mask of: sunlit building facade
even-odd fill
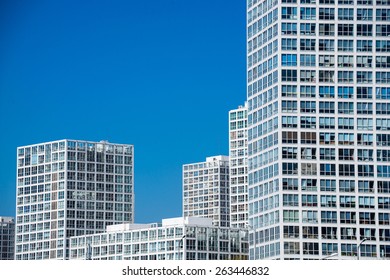
[[[15,222],[13,217],[4,217],[0,216],[0,260],[14,260],[15,242]]]
[[[162,223],[146,224],[126,224],[109,226],[105,233],[74,237],[70,239],[71,252],[70,259],[111,260],[248,260],[248,234],[246,229],[232,229],[221,227],[216,227],[212,225],[212,219],[206,218],[187,217],[183,218],[162,219]]]
[[[214,226],[229,227],[229,156],[215,156],[213,157],[207,157],[205,162],[196,163],[183,165],[183,217],[197,217],[212,218]]]
[[[247,0],[247,87],[248,117],[248,162],[250,249],[250,259],[318,259],[331,255],[346,259],[390,258],[390,164],[390,0]]]
[[[229,173],[230,179],[230,226],[235,228],[239,227],[244,228],[248,226],[248,198],[247,175],[247,106],[240,106],[237,109],[229,111],[229,165],[230,169]]]
[[[69,237],[104,232],[108,225],[134,222],[133,153],[133,145],[114,144],[103,141],[99,142],[72,140],[62,140],[20,147],[17,150],[16,248],[15,255],[16,260],[69,259],[68,242]]]

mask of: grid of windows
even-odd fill
[[[91,142],[72,140],[62,140],[17,148],[17,206],[16,229],[16,259],[64,259],[68,258],[67,238],[104,231],[107,225],[134,221],[133,180],[133,146],[129,145],[112,144],[104,141],[100,142]]]
[[[225,227],[229,226],[230,220],[229,173],[229,157],[224,156],[207,157],[205,162],[183,165],[183,217],[203,217],[213,219],[214,226],[221,226]],[[239,177],[244,178],[245,171],[245,167],[243,166],[237,168],[233,168],[231,176],[235,179]],[[241,194],[233,197],[238,201],[243,202],[239,205],[244,205],[245,199],[242,189]],[[244,213],[244,209],[240,209],[240,213]],[[241,148],[245,145],[242,143]],[[237,203],[233,204],[238,207]],[[244,121],[244,117],[240,119]],[[244,140],[244,136],[240,140]],[[234,185],[238,187],[239,184]]]
[[[230,227],[235,227],[246,228],[248,221],[248,200],[247,177],[247,118],[247,106],[240,106],[238,109],[229,111],[229,121],[230,125],[229,130],[229,174],[230,176],[229,189],[230,219]]]
[[[372,227],[387,223],[389,194],[386,180],[390,178],[389,152],[390,142],[390,86],[390,57],[390,41],[388,37],[390,33],[388,1],[319,1],[302,0],[298,1],[253,1],[252,5],[261,9],[266,5],[268,10],[278,10],[283,14],[283,8],[293,7],[298,9],[284,9],[285,17],[280,16],[274,24],[280,26],[281,34],[277,34],[282,46],[280,56],[281,62],[278,83],[282,92],[279,96],[279,143],[278,172],[274,179],[263,175],[256,183],[249,182],[249,193],[254,192],[257,182],[263,185],[279,179],[282,184],[280,190],[264,196],[249,196],[249,224],[263,233],[270,228],[272,222],[263,222],[270,212],[281,212],[280,229],[284,231],[284,255],[296,255],[288,258],[301,258],[303,254],[313,259],[336,252],[342,257],[353,258],[357,253],[357,244],[364,238],[368,239],[360,256],[365,258],[380,257],[390,257],[385,244],[379,242],[379,229]],[[249,162],[264,156],[262,149],[252,149],[259,144],[259,138],[255,136],[248,141]],[[266,200],[278,194],[281,200],[279,207],[266,208],[265,212],[259,212]],[[250,251],[251,259],[261,255],[264,245],[253,243]],[[252,98],[248,86],[249,116],[260,109],[251,106]],[[322,241],[309,241],[304,239],[314,238],[322,232]],[[256,172],[249,164],[249,178]],[[319,221],[318,225],[306,225],[307,221]],[[341,242],[345,239],[355,243]],[[249,131],[253,123],[248,122]],[[385,236],[387,231],[381,231]]]
[[[0,260],[14,260],[15,238],[15,222],[13,218],[9,217],[1,217],[0,215]]]
[[[103,233],[70,238],[70,259],[113,260],[229,260],[248,260],[248,229],[234,229],[223,227],[215,227],[203,221],[201,226],[191,222],[185,222],[183,218],[181,223],[174,223],[168,220],[162,220],[162,224],[139,225],[134,228],[128,225],[121,225],[121,228],[110,227]],[[87,250],[87,244],[90,244],[90,250]]]

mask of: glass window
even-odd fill
[[[376,83],[390,83],[390,72],[376,72]]]
[[[282,7],[282,19],[297,19],[297,8],[295,7]]]
[[[324,129],[335,129],[335,118],[333,117],[320,117],[319,120],[319,128]]]
[[[373,19],[373,10],[371,9],[366,9],[358,8],[357,11],[357,20],[360,21],[372,21]]]
[[[358,24],[357,27],[357,36],[373,36],[373,25],[371,24]]]
[[[334,192],[336,191],[336,180],[326,180],[322,179],[324,180],[320,180],[320,187],[321,191]]]
[[[357,51],[360,52],[372,52],[372,40],[357,40]]]
[[[282,54],[282,66],[297,66],[297,55],[295,54]]]
[[[315,20],[316,18],[316,8],[312,8],[302,7],[304,8],[300,8],[300,19],[311,20]]]
[[[353,56],[338,56],[338,67],[353,67],[354,65],[354,61]]]
[[[352,87],[338,87],[338,97],[341,98],[353,98],[353,96],[354,88]]]
[[[382,40],[376,40],[376,52],[390,52],[390,41]]]
[[[340,117],[339,119],[338,117],[338,128],[340,129],[344,129],[349,130],[354,129],[354,119],[352,118],[344,118]]]
[[[390,103],[376,103],[376,114],[381,115],[390,115]]]
[[[319,51],[334,51],[335,49],[334,44],[334,40],[326,39],[320,39],[319,42]]]
[[[316,80],[316,71],[314,70],[301,70],[300,73],[300,81],[303,82],[315,82]]]
[[[357,114],[369,114],[371,115],[373,111],[373,107],[372,109],[373,104],[370,102],[358,102],[357,105]]]
[[[375,61],[376,67],[379,68],[390,68],[390,56],[376,56]]]
[[[301,39],[300,42],[300,50],[309,50],[314,51],[316,47],[316,40],[314,39]]]
[[[390,21],[390,9],[377,9],[376,12],[376,21]]]
[[[320,86],[319,89],[319,96],[322,98],[334,98],[335,94],[335,91],[333,86]]]
[[[354,9],[352,8],[339,8],[338,11],[338,19],[341,20],[354,20]]]
[[[319,62],[319,66],[322,67],[334,67],[335,63],[335,60],[334,55],[320,55],[318,60]]]
[[[320,159],[323,160],[335,160],[336,158],[335,153],[335,149],[331,148],[320,148]]]
[[[297,39],[283,38],[282,41],[282,50],[297,50]]]
[[[334,8],[319,8],[319,19],[322,20],[334,20],[335,18],[335,12]]]
[[[376,36],[390,36],[390,25],[378,25],[377,23],[376,28]]]
[[[302,112],[311,113],[315,113],[316,111],[316,102],[314,101],[301,101],[300,104],[300,111]]]
[[[329,145],[334,145],[335,143],[335,133],[328,133],[320,132],[319,136],[320,142],[320,144]]]
[[[369,118],[358,118],[357,121],[357,129],[360,130],[372,130],[373,128],[373,120]],[[378,118],[377,120],[377,127],[378,125]]]
[[[306,98],[310,97],[314,97],[316,96],[315,89],[316,91],[316,87],[314,86],[300,86],[300,93],[301,97],[306,97]]]
[[[338,51],[350,52],[354,51],[353,44],[354,46],[353,42],[355,41],[351,40],[338,40]]]
[[[293,97],[297,95],[297,86],[293,85],[282,85],[282,96],[284,96]]]
[[[335,164],[320,164],[320,175],[329,176],[335,176],[336,174],[336,168]]]
[[[282,72],[282,81],[297,81],[297,70],[287,70],[283,69]]]
[[[319,101],[319,112],[322,113],[327,113],[331,114],[335,113],[335,106],[334,102],[325,102],[321,101],[320,103]]]
[[[296,35],[297,33],[297,24],[295,23],[282,23],[282,34],[292,35]]]
[[[296,128],[297,126],[297,117],[291,116],[283,116],[282,119],[282,127],[289,127],[293,128],[292,127]],[[287,101],[282,101],[285,102]],[[290,110],[292,109],[287,109]]]
[[[316,133],[314,132],[301,132],[301,144],[316,144]]]
[[[311,55],[301,54],[300,57],[300,66],[309,66],[313,67],[316,66],[316,57],[315,55]]]
[[[338,35],[341,36],[353,36],[354,29],[354,25],[352,24],[338,24]],[[333,34],[334,36],[334,33]]]
[[[321,222],[324,223],[337,223],[337,212],[335,211],[321,211]]]
[[[360,99],[372,99],[372,88],[362,87],[357,87],[357,98]]]
[[[354,149],[339,149],[339,160],[347,161],[350,160],[354,160]]]
[[[316,126],[316,119],[317,118],[313,117],[302,116],[301,119],[301,128],[314,128],[315,130]]]
[[[370,71],[357,71],[356,76],[356,81],[358,84],[367,83],[372,83],[372,72]]]
[[[303,35],[315,35],[316,33],[316,24],[314,23],[301,23],[300,26],[300,34]]]
[[[334,36],[335,34],[335,25],[333,24],[319,24],[319,35],[322,36]]]
[[[324,82],[333,83],[335,82],[334,75],[334,71],[323,70],[319,70],[319,82]]]
[[[352,71],[338,71],[338,82],[341,83],[353,83],[354,81],[354,72]]]
[[[354,145],[354,134],[352,133],[339,133],[338,136],[338,143],[341,145]]]

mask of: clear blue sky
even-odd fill
[[[1,151],[0,172],[0,216],[15,216],[16,147],[65,138],[96,141],[105,140],[115,143],[135,144],[135,217],[137,223],[154,222],[163,218],[181,216],[182,177],[181,170],[183,164],[202,161],[208,156],[228,153],[228,111],[242,104],[246,99],[245,80],[245,0],[126,0],[121,1],[25,0],[1,0],[0,5],[0,140]]]

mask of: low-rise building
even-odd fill
[[[247,230],[213,226],[211,218],[186,217],[180,218],[163,219],[162,223],[142,224],[125,224],[108,226],[105,233],[96,234],[74,237],[70,238],[70,259],[113,260],[227,260],[231,259],[238,260],[248,260],[248,234]]]

